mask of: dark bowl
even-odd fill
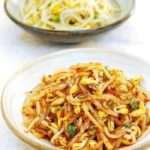
[[[68,31],[48,30],[31,26],[28,25],[23,22],[20,16],[20,9],[21,1],[23,0],[5,0],[4,5],[5,11],[8,17],[19,26],[26,30],[27,31],[42,39],[45,39],[52,42],[65,43],[76,43],[84,41],[88,39],[105,31],[109,31],[109,30],[114,28],[118,26],[124,22],[131,16],[134,9],[135,4],[135,0],[116,0],[119,4],[120,5],[122,10],[120,15],[117,17],[116,17],[115,21],[102,27],[101,27],[94,29],[80,30]]]

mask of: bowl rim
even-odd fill
[[[18,25],[26,29],[34,31],[41,33],[48,34],[50,35],[51,33],[53,36],[54,32],[56,35],[66,35],[70,34],[73,35],[90,34],[97,33],[108,30],[124,22],[130,18],[133,14],[135,9],[136,2],[135,0],[131,0],[132,2],[131,8],[129,10],[127,14],[114,22],[102,27],[99,27],[94,29],[78,30],[52,30],[44,29],[37,27],[31,26],[24,23],[18,19],[10,13],[7,7],[7,5],[10,0],[4,0],[4,9],[6,14],[10,19],[11,20]]]
[[[62,55],[64,55],[70,53],[77,52],[81,52],[82,49],[85,52],[101,52],[114,53],[117,55],[123,55],[127,57],[130,57],[131,59],[135,59],[142,63],[150,66],[150,63],[147,61],[138,56],[131,54],[130,54],[126,52],[122,52],[118,50],[111,49],[111,50],[103,48],[101,50],[98,48],[72,48],[70,49],[66,49],[59,51],[50,53],[35,59],[32,61],[24,65],[14,73],[11,76],[7,81],[3,87],[2,92],[0,99],[0,104],[2,115],[3,118],[8,127],[12,132],[15,135],[26,144],[27,144],[35,148],[42,149],[49,149],[47,146],[42,144],[38,142],[33,140],[31,142],[30,138],[29,138],[19,131],[17,129],[7,113],[7,111],[5,108],[5,91],[7,91],[7,87],[9,86],[9,83],[13,81],[15,77],[16,77],[22,73],[23,72],[37,64],[49,58],[49,59],[55,57]],[[134,149],[140,148],[144,146],[150,145],[147,140],[144,142],[143,143]],[[130,150],[131,147],[135,145],[130,145],[132,146],[123,147],[125,148],[121,148],[118,150]],[[53,147],[53,145],[52,144],[49,146],[52,146],[51,149],[57,150],[58,149],[57,147]],[[148,132],[150,131],[150,128],[147,129],[149,130],[146,130],[142,137]]]

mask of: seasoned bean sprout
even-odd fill
[[[24,1],[21,8],[21,15],[25,23],[32,26],[51,30],[73,30],[90,29],[94,29],[105,25],[114,21],[115,17],[121,13],[119,13],[121,10],[119,4],[116,2],[110,2],[110,0],[24,0]]]

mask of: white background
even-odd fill
[[[8,19],[4,12],[3,7],[3,0],[0,0],[0,92],[7,78],[12,75],[18,68],[24,64],[29,62],[38,57],[52,52],[67,48],[80,47],[97,47],[100,49],[105,48],[106,50],[109,49],[124,51],[131,54],[137,55],[146,60],[150,62],[150,4],[150,0],[137,0],[136,8],[135,13],[128,21],[118,28],[114,30],[99,36],[83,43],[78,44],[74,45],[67,45],[53,44],[36,38],[20,29],[13,23]],[[3,121],[0,114],[0,150],[29,150],[29,148],[19,141],[11,132],[7,127]]]

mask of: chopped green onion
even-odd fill
[[[135,101],[131,101],[129,105],[132,111],[138,109],[138,103]]]
[[[77,131],[77,127],[73,124],[69,124],[67,128],[67,131],[72,138],[76,133]]]
[[[56,22],[59,22],[60,21],[60,17],[55,15],[55,16],[52,17],[52,20]]]
[[[126,128],[131,128],[132,124],[130,123],[125,123],[124,126]]]

